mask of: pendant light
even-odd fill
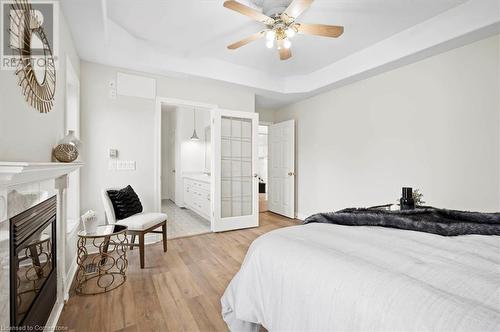
[[[193,108],[193,133],[190,139],[193,140],[199,140],[199,138],[196,131],[196,110],[197,109]]]

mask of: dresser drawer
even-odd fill
[[[187,207],[199,214],[205,218],[209,219],[211,214],[210,191],[210,183],[208,183],[189,178],[184,178],[184,200]]]
[[[193,184],[196,188],[207,191],[210,191],[210,184],[208,183],[197,181],[193,181]]]

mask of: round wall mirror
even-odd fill
[[[31,52],[29,53],[33,54],[31,58],[31,63],[36,81],[41,85],[45,84],[46,76],[46,70],[45,70],[47,59],[46,55],[33,55],[37,53],[36,50],[43,48],[43,45],[41,39],[38,34],[36,30],[32,32],[30,46]]]
[[[43,17],[39,17],[40,13],[32,8],[31,3],[25,0],[15,0],[11,7],[11,32],[18,41],[19,61],[19,67],[16,71],[22,91],[27,101],[36,109],[42,113],[51,112],[54,102],[56,83],[56,73],[54,60],[51,47],[43,28]]]

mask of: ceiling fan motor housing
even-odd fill
[[[274,17],[276,15],[283,13],[293,0],[251,0],[252,3],[257,6],[261,8],[262,8],[262,12],[266,15],[270,17]]]

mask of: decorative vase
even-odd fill
[[[98,224],[97,217],[95,211],[89,210],[83,215],[81,217],[84,229],[84,231],[88,234],[92,234],[96,233],[97,228]]]
[[[79,148],[81,144],[80,140],[75,136],[75,132],[73,130],[69,130],[67,135],[59,141],[57,146],[53,150],[53,155],[56,160],[67,163],[75,161],[79,155]]]
[[[401,210],[410,210],[415,208],[415,203],[413,197],[412,188],[408,187],[403,187],[402,190],[402,196],[400,200],[400,204]]]

